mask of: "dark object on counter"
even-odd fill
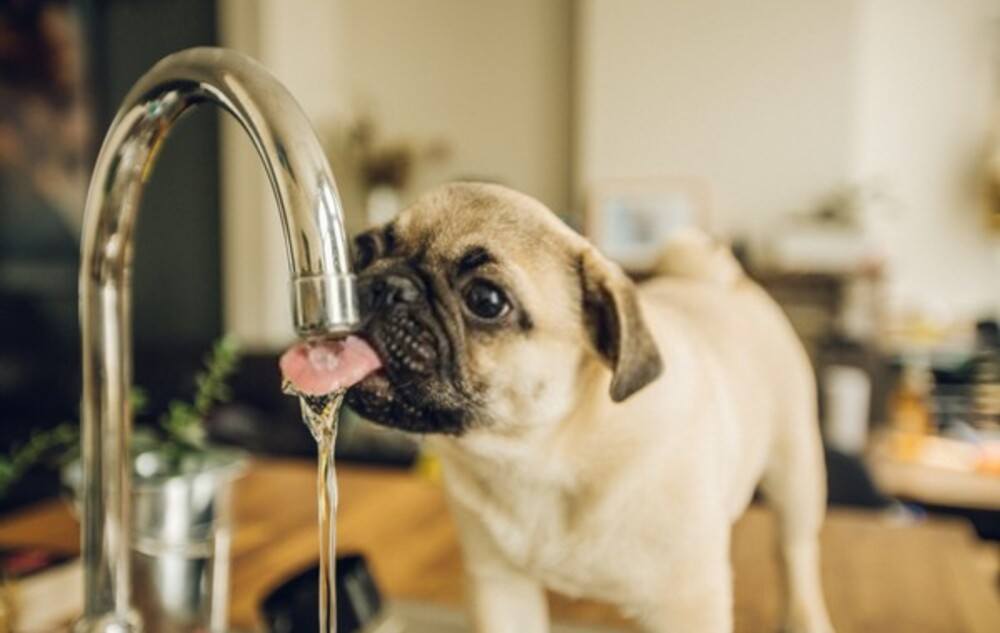
[[[828,501],[830,505],[850,506],[875,509],[885,509],[891,506],[893,501],[878,489],[871,477],[866,466],[862,460],[829,447],[825,447],[825,458],[828,476]]]
[[[1000,430],[1000,326],[995,319],[984,319],[976,323],[976,339],[973,348],[959,361],[948,364],[939,362],[932,365],[933,377],[932,405],[936,432],[940,433],[964,435],[969,430],[991,431]]]
[[[971,397],[972,413],[970,421],[975,427],[983,431],[1000,431],[1000,326],[994,319],[986,319],[978,322],[976,328],[976,346],[971,365]]]
[[[977,346],[996,349],[1000,348],[1000,322],[992,318],[985,318],[976,322],[976,330]]]
[[[319,630],[318,611],[318,567],[312,567],[291,578],[268,595],[262,603],[262,614],[269,633],[295,633]],[[338,558],[336,569],[337,631],[341,633],[354,633],[373,622],[381,613],[382,601],[374,579],[362,555],[346,555]]]
[[[959,517],[969,521],[979,538],[985,541],[992,541],[1000,545],[1000,511],[985,509],[963,508],[923,504],[917,504],[926,512],[932,514]],[[1000,575],[997,580],[1000,584]]]

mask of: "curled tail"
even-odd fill
[[[678,232],[669,239],[655,266],[655,273],[660,275],[691,279],[724,285],[733,285],[744,278],[744,271],[728,247],[717,242],[704,233],[696,229],[687,229]]]

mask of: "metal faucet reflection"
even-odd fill
[[[234,116],[251,138],[263,162],[280,212],[290,267],[293,320],[297,333],[304,338],[344,334],[356,326],[358,318],[354,279],[350,271],[342,209],[334,180],[316,137],[304,113],[285,88],[257,63],[235,52],[212,48],[196,48],[170,55],[153,67],[130,91],[109,130],[97,160],[86,203],[83,232],[80,288],[83,359],[83,406],[84,520],[82,533],[85,591],[84,613],[75,630],[82,632],[138,632],[143,627],[130,605],[130,433],[132,425],[129,396],[132,375],[130,289],[133,231],[142,190],[169,129],[185,111],[201,103],[215,103]]]

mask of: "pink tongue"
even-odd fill
[[[342,341],[327,341],[319,343],[300,343],[287,350],[280,359],[280,367],[284,380],[290,381],[295,389],[302,394],[319,396],[350,387],[381,367],[381,361],[371,347],[363,340],[355,336],[350,336]]]

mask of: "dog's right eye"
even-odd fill
[[[356,238],[354,244],[354,267],[356,272],[360,272],[372,264],[376,256],[376,244],[374,239],[371,235],[363,234]]]
[[[495,320],[505,316],[510,309],[510,302],[503,290],[491,282],[477,278],[469,284],[463,293],[463,297],[466,308],[476,317],[486,320]]]

